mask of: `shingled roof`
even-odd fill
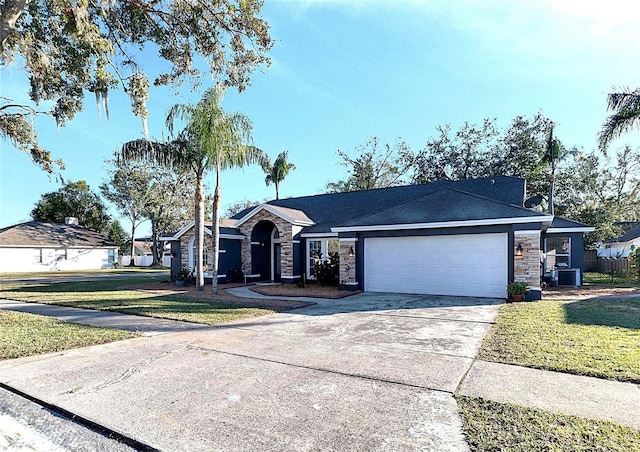
[[[524,218],[539,217],[541,222],[548,218],[546,214],[473,194],[448,188],[444,188],[415,199],[363,217],[345,222],[341,227],[358,226],[401,225],[427,223],[437,223],[509,219],[509,221],[516,221]]]
[[[368,216],[374,216],[376,212],[382,212],[400,205],[411,202],[443,189],[453,189],[485,197],[503,204],[521,207],[525,193],[525,179],[506,176],[458,181],[438,181],[428,184],[404,186],[353,192],[325,194],[268,201],[267,204],[301,211],[316,224],[305,228],[305,233],[321,233],[330,232],[332,227],[348,224],[354,220]],[[246,209],[232,217],[236,219],[241,219],[256,207]],[[444,204],[437,206],[433,205],[431,209],[447,211],[448,206]],[[537,215],[528,209],[532,216]]]
[[[0,247],[42,247],[47,248],[51,247],[58,248],[113,248],[118,246],[102,234],[92,229],[76,225],[38,222],[26,222],[0,229]]]

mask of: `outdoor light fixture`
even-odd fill
[[[523,248],[521,243],[518,243],[517,247],[515,251],[515,257],[523,257]]]
[[[354,251],[353,246],[351,246],[349,252],[349,257],[354,257]]]

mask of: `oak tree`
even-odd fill
[[[34,163],[50,173],[61,164],[39,143],[33,123],[36,116],[51,116],[61,127],[82,109],[86,93],[94,93],[96,104],[109,115],[109,91],[120,87],[130,97],[132,112],[142,120],[143,134],[147,136],[146,120],[148,113],[146,106],[150,85],[170,85],[176,88],[186,80],[197,89],[205,73],[209,73],[215,84],[244,90],[250,82],[249,74],[256,66],[270,63],[267,53],[272,46],[267,22],[259,16],[262,0],[133,0],[129,1],[67,0],[4,0],[0,16],[0,62],[3,66],[17,64],[28,80],[28,93],[16,93],[0,99],[0,134],[18,149],[30,155]]]

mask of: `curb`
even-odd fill
[[[4,383],[0,382],[0,388],[8,391],[16,395],[26,399],[51,411],[67,419],[104,436],[124,444],[138,451],[145,452],[158,452],[161,450],[144,443],[129,436],[107,427],[89,419],[74,413],[56,405],[44,401],[10,386]]]

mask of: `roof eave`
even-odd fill
[[[533,217],[499,218],[493,219],[471,220],[448,221],[425,223],[415,223],[382,225],[352,226],[332,227],[331,232],[360,232],[373,231],[396,230],[425,229],[450,228],[476,226],[485,226],[511,224],[516,224],[537,223],[550,224],[554,216],[535,216]]]
[[[596,228],[592,227],[573,227],[569,228],[549,228],[544,232],[549,233],[585,233],[594,232]]]

